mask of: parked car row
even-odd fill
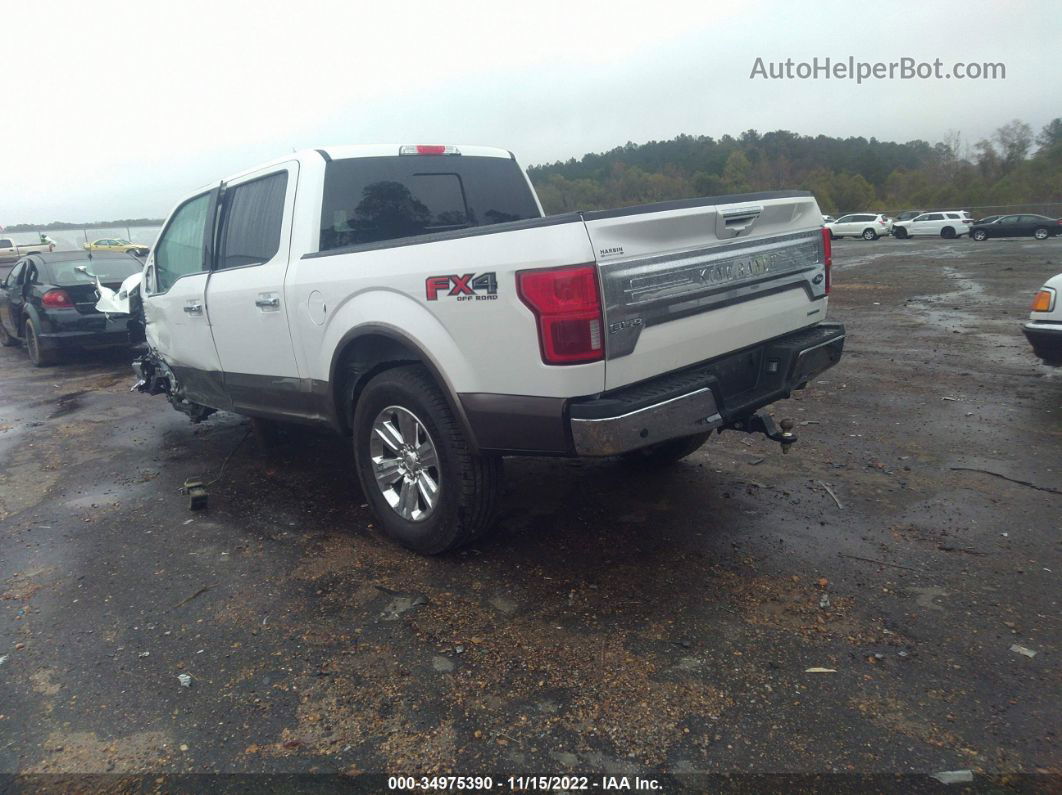
[[[1030,236],[1042,240],[1062,234],[1062,220],[1036,214],[993,215],[976,221],[968,211],[930,211],[908,210],[897,214],[894,219],[880,213],[852,213],[835,218],[823,215],[824,226],[833,238],[860,237],[866,240],[874,240],[889,234],[901,240],[919,236],[927,236],[954,239],[968,234],[972,240],[981,241],[991,238]]]

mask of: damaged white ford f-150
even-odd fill
[[[795,439],[786,420],[780,429],[761,408],[783,398],[841,359],[844,326],[825,322],[830,282],[830,245],[816,201],[809,193],[790,191],[685,200],[623,209],[544,216],[528,178],[509,152],[491,147],[395,146],[336,147],[295,153],[185,197],[169,217],[145,265],[141,298],[148,353],[135,363],[141,392],[162,394],[197,422],[218,409],[267,420],[320,423],[352,436],[355,467],[365,496],[388,534],[417,552],[438,553],[468,542],[489,528],[499,489],[504,455],[621,456],[665,463],[690,454],[718,429],[762,432],[787,448]]]

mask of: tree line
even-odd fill
[[[137,218],[133,219],[120,219],[108,221],[100,221],[81,223],[54,221],[44,225],[22,223],[8,226],[4,229],[8,232],[53,231],[92,229],[97,228],[139,227],[152,226],[162,226],[164,219]]]
[[[1062,118],[1055,118],[1036,135],[1029,124],[1015,119],[973,145],[964,144],[961,134],[952,131],[938,143],[916,140],[900,143],[855,137],[804,136],[784,130],[761,133],[750,129],[736,138],[680,135],[670,140],[620,146],[608,152],[586,154],[580,159],[531,167],[528,171],[547,213],[611,208],[666,200],[780,189],[812,190],[824,212],[833,214],[861,210],[894,212],[908,208],[954,208],[1042,204],[1062,201]]]

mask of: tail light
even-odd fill
[[[558,268],[523,271],[517,273],[517,287],[520,298],[533,312],[537,320],[542,358],[546,364],[559,365],[583,363],[602,360],[604,355],[602,314],[597,279],[597,265],[590,264]]]
[[[74,308],[75,305],[68,293],[64,290],[60,289],[51,289],[44,293],[41,300],[43,306],[49,308],[55,309],[66,308]]]
[[[832,244],[830,230],[824,226],[821,230],[822,238],[825,275],[825,294],[829,296],[831,289],[832,251]]]
[[[1031,311],[1036,312],[1049,312],[1053,310],[1055,297],[1055,291],[1050,288],[1043,288],[1036,293],[1031,305]]]

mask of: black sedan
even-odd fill
[[[61,351],[68,349],[94,349],[127,345],[129,341],[128,318],[109,318],[95,309],[98,298],[96,280],[115,291],[126,278],[142,269],[142,263],[132,256],[124,254],[69,252],[30,255],[18,261],[0,284],[0,344],[13,347],[23,340],[31,362],[38,367],[56,363]]]
[[[1031,236],[1039,240],[1044,240],[1050,237],[1062,234],[1062,219],[1055,219],[1040,215],[1028,214],[1004,215],[988,223],[979,221],[970,227],[970,236],[973,240],[982,241],[992,237],[1020,237]]]

